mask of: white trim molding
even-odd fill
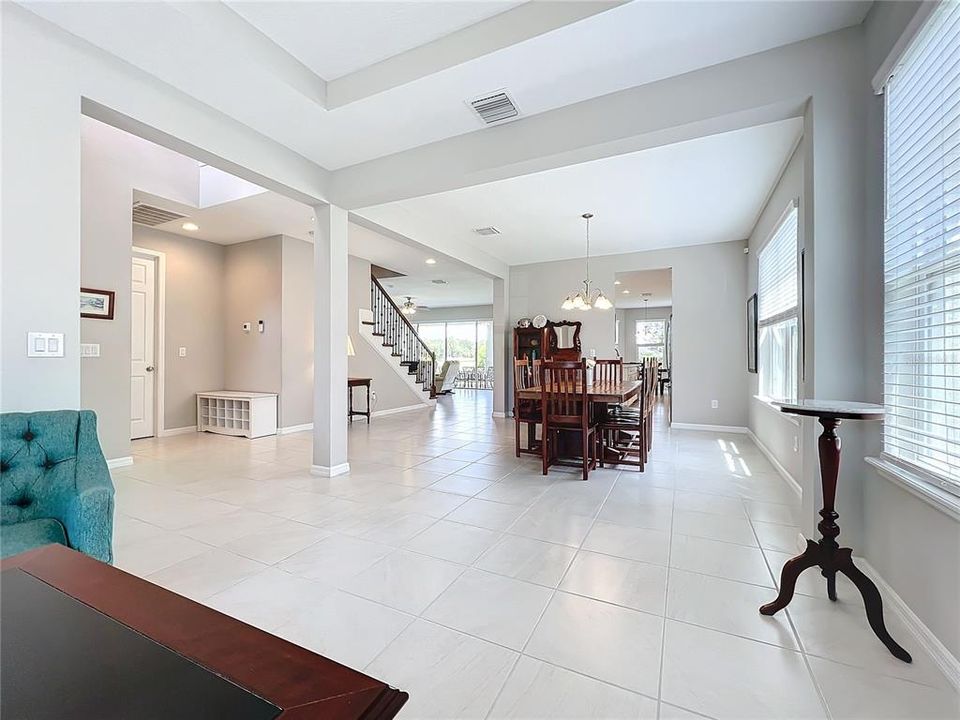
[[[116,458],[106,460],[108,469],[113,469],[122,467],[131,466],[134,464],[134,460],[132,456],[127,456]]]
[[[669,425],[671,429],[715,432],[741,434],[749,434],[748,428],[739,426],[732,426],[707,424],[685,423],[673,422]]]
[[[792,476],[769,449],[760,440],[752,430],[748,429],[748,435],[762,453],[774,467],[798,498],[802,498],[802,488],[798,481]]]
[[[865,559],[858,557],[854,559],[858,567],[875,582],[883,597],[901,619],[915,641],[931,658],[955,689],[960,690],[960,662],[940,641],[935,635],[910,608],[907,604],[871,565]]]
[[[313,423],[304,423],[304,424],[282,427],[278,428],[277,435],[283,435],[314,430],[313,429]]]
[[[196,426],[192,425],[178,428],[162,429],[157,433],[157,437],[167,437],[187,434],[199,432]]]
[[[881,476],[899,486],[926,503],[956,520],[960,521],[960,497],[939,488],[932,482],[902,466],[883,457],[864,457],[865,462],[875,468]]]
[[[371,417],[380,417],[407,412],[409,411],[429,409],[435,406],[436,402],[434,398],[434,400],[419,404],[412,405],[374,411],[372,413]]]
[[[334,466],[328,466],[312,465],[310,472],[311,475],[322,477],[333,477],[349,473],[350,469],[349,463],[344,463]]]

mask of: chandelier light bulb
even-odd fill
[[[561,305],[561,310],[571,310],[575,308],[574,302],[572,298],[568,295]]]

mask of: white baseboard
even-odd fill
[[[495,411],[491,415],[495,418],[506,418],[507,414],[504,412],[499,412]]]
[[[350,468],[349,463],[344,463],[334,466],[329,466],[311,465],[311,475],[322,477],[332,477],[348,473],[350,472]]]
[[[672,422],[670,425],[670,429],[719,432],[741,434],[746,434],[750,431],[746,427],[734,426]]]
[[[775,456],[759,439],[752,431],[748,429],[748,435],[789,486],[794,492],[798,498],[802,497],[802,488],[798,481],[791,475]]]
[[[435,399],[428,402],[388,409],[373,411],[372,414],[372,418],[380,417],[407,412],[409,411],[427,409],[435,406]]]
[[[901,619],[915,641],[925,652],[929,654],[939,669],[956,689],[960,691],[960,662],[939,640],[935,635],[910,608],[906,603],[868,562],[862,558],[856,557],[855,562],[862,571],[875,582],[884,598]]]
[[[162,430],[158,433],[158,437],[167,437],[198,432],[197,426],[194,425],[184,427],[167,429]]]
[[[124,457],[114,458],[106,461],[109,469],[113,469],[122,467],[131,466],[134,464],[134,460],[132,456],[128,456]]]
[[[278,435],[282,435],[313,430],[313,423],[307,423],[303,424],[283,427],[278,428],[277,433]]]

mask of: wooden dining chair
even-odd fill
[[[652,444],[653,418],[657,383],[656,362],[650,359],[642,361],[640,376],[641,385],[637,404],[609,413],[599,426],[599,434],[602,445],[600,457],[602,467],[609,456],[618,456],[617,464],[635,466],[642,472],[648,459]]]
[[[544,476],[548,473],[548,468],[553,464],[577,466],[582,467],[582,479],[587,481],[590,469],[595,468],[598,456],[597,423],[592,417],[588,398],[586,376],[586,360],[574,361],[543,361],[539,368],[539,382],[541,390],[541,419],[542,429],[541,452]],[[581,451],[580,464],[561,462],[558,456],[559,439],[562,432],[579,432],[581,436]]]
[[[539,454],[536,439],[536,426],[542,421],[540,400],[522,399],[518,395],[521,390],[533,388],[536,384],[539,361],[531,363],[529,359],[525,357],[514,360],[514,415],[516,456],[520,457],[521,453],[530,454]],[[527,424],[527,448],[521,447],[521,424]]]

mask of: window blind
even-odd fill
[[[921,470],[942,488],[960,495],[960,3],[942,2],[912,43],[886,85],[886,213],[884,239],[884,399],[886,410],[884,425],[884,454]]]
[[[798,242],[797,207],[793,204],[766,245],[760,250],[758,260],[758,320],[762,323],[773,322],[795,314],[798,308],[798,271],[797,256]]]

